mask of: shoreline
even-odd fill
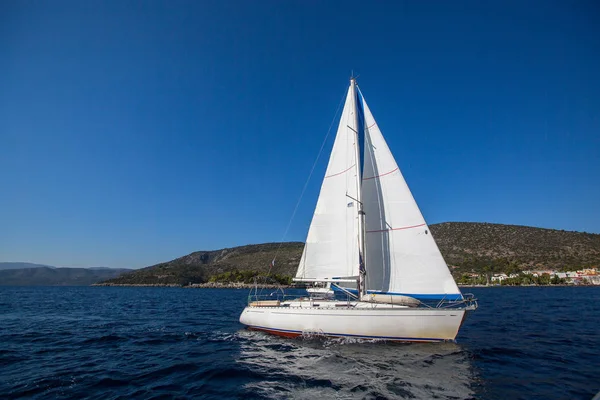
[[[284,289],[305,289],[302,287],[298,287],[290,285],[266,284],[259,284],[259,285],[235,282],[227,283],[211,282],[207,283],[187,285],[173,284],[130,284],[108,283],[96,283],[89,286],[122,287],[170,287],[190,289],[252,289],[256,287],[260,288],[275,289],[281,288]],[[589,287],[600,286],[600,285],[582,285],[566,284],[544,285],[460,285],[459,283],[458,288],[487,288],[510,287]]]
[[[600,286],[600,285],[592,285],[594,284],[587,285],[565,284],[561,284],[539,285],[535,284],[529,285],[464,285],[458,284],[457,286],[460,288],[464,287],[467,288],[486,288],[509,287],[589,287]]]
[[[280,288],[295,288],[294,286],[273,284],[257,284],[259,285],[234,282],[236,283],[224,283],[210,282],[207,283],[187,285],[173,284],[129,284],[107,283],[98,283],[90,285],[92,286],[121,287],[171,287],[195,289],[207,289],[205,288],[214,289],[252,289],[256,287],[261,288],[275,289]]]

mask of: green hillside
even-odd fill
[[[503,271],[510,269],[548,268],[566,270],[600,264],[600,235],[521,226],[483,223],[452,222],[431,225],[430,229],[446,261],[451,267],[453,274],[458,276],[464,272]],[[294,275],[301,256],[303,242],[258,244],[211,251],[198,251],[174,260],[131,272],[105,282],[112,284],[169,284],[184,285],[214,281],[251,281],[253,275],[266,273],[273,258],[277,257],[277,261],[271,273],[282,281]]]
[[[176,259],[132,272],[105,282],[116,284],[171,284],[184,285],[207,282],[212,278],[213,280],[221,278],[228,281],[236,277],[235,274],[244,276],[242,280],[252,281],[251,276],[258,274],[266,274],[269,270],[270,263],[276,256],[276,262],[271,272],[274,275],[290,277],[294,274],[298,264],[304,244],[299,242],[289,242],[287,243],[273,243],[250,245],[211,251],[198,251]],[[243,273],[247,271],[252,273]]]
[[[455,222],[432,225],[431,230],[447,263],[456,267],[453,272],[466,271],[482,272],[486,266],[491,271],[504,272],[507,268],[523,270],[537,268],[565,270],[600,264],[600,235],[595,234],[521,226],[484,223],[474,223]]]

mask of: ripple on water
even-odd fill
[[[245,387],[249,394],[259,394],[263,397],[276,398],[279,391],[275,388],[282,388],[289,392],[289,398],[307,398],[335,396],[339,398],[357,399],[382,397],[387,398],[430,398],[436,396],[443,398],[471,398],[473,393],[469,385],[473,376],[469,361],[469,355],[456,344],[411,345],[391,343],[380,343],[375,345],[354,340],[350,342],[337,339],[306,339],[288,340],[257,333],[242,343],[238,362],[261,374],[260,379],[249,382]],[[423,365],[432,370],[423,376]]]
[[[247,291],[223,290],[193,290],[150,288],[1,288],[0,300],[0,398],[89,398],[93,399],[168,398],[230,398],[303,399],[326,398],[351,399],[402,398],[429,399],[466,399],[591,398],[600,388],[593,366],[600,357],[598,329],[591,322],[600,320],[600,290],[566,288],[550,292],[536,290],[484,289],[476,294],[482,307],[467,319],[456,343],[419,344],[377,343],[355,339],[328,339],[307,337],[290,340],[242,329],[237,319],[247,297]]]

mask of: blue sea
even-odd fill
[[[95,287],[0,287],[0,398],[59,399],[64,398],[117,399],[195,398],[200,399],[401,399],[591,399],[600,389],[600,287],[573,287],[477,288],[462,290],[473,292],[479,299],[480,308],[468,317],[455,343],[409,344],[323,339],[285,339],[245,330],[237,320],[247,300],[248,290],[214,289]]]

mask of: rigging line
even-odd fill
[[[322,143],[320,149],[316,158],[311,168],[310,172],[301,192],[300,196],[295,206],[291,217],[288,223],[278,247],[276,251],[272,262],[269,268],[269,275],[280,250],[280,249],[287,234],[290,228],[298,208],[307,188],[309,182],[312,176],[325,145],[330,134],[333,126],[336,120],[341,106],[343,102],[347,95],[347,91],[345,91],[338,105],[335,113],[328,130]]]

